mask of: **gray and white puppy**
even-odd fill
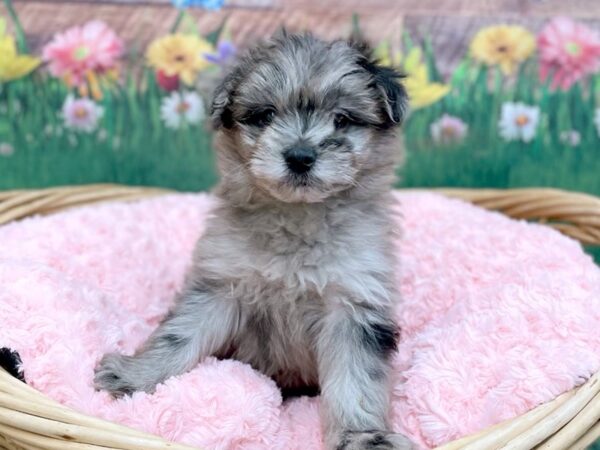
[[[159,382],[192,369],[206,355],[239,359],[271,377],[285,390],[319,385],[322,398],[322,412],[327,448],[336,450],[407,449],[412,446],[404,436],[389,432],[388,423],[390,357],[396,348],[398,332],[391,314],[399,295],[394,288],[393,222],[390,210],[390,192],[400,151],[395,131],[403,117],[407,97],[396,72],[373,61],[367,46],[340,41],[324,42],[310,35],[289,35],[284,32],[244,54],[216,90],[212,111],[221,181],[216,191],[220,202],[196,248],[191,269],[173,308],[142,348],[132,356],[109,354],[102,359],[96,371],[95,385],[117,396],[139,391],[152,391]]]

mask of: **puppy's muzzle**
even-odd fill
[[[283,154],[288,169],[294,174],[301,175],[308,173],[315,164],[317,157],[316,151],[312,148],[308,146],[296,146],[286,150]]]

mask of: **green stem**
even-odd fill
[[[179,8],[177,17],[171,29],[171,33],[176,33],[185,15],[185,10]],[[8,0],[4,0],[6,1]]]
[[[362,36],[359,19],[359,15],[357,13],[353,13],[352,16],[352,37],[356,37],[357,38]]]
[[[29,51],[26,39],[24,30],[18,17],[11,0],[4,0],[4,4],[10,16],[15,28],[16,32],[17,47],[21,53],[29,53]]]

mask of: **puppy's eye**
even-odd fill
[[[346,115],[342,114],[336,114],[334,118],[334,125],[336,129],[343,129],[347,127],[350,123],[350,119]]]
[[[242,118],[241,122],[244,124],[261,128],[268,126],[273,120],[275,115],[275,110],[272,108],[268,108],[262,110],[254,111]]]

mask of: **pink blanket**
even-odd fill
[[[300,398],[284,403],[273,381],[239,362],[208,359],[186,375],[170,379],[152,395],[141,393],[116,401],[92,388],[93,368],[104,353],[114,351],[133,352],[164,316],[182,279],[193,247],[213,202],[207,195],[175,195],[129,204],[108,204],[83,208],[43,218],[35,218],[0,227],[0,345],[19,352],[26,381],[53,398],[77,410],[163,436],[168,439],[212,449],[321,449],[317,398]],[[600,368],[600,271],[577,243],[546,227],[520,222],[460,202],[425,193],[398,194],[403,215],[404,237],[397,245],[401,269],[399,279],[403,300],[396,314],[403,331],[400,349],[395,358],[396,374],[391,419],[395,429],[405,433],[427,449],[524,412],[575,386]]]

